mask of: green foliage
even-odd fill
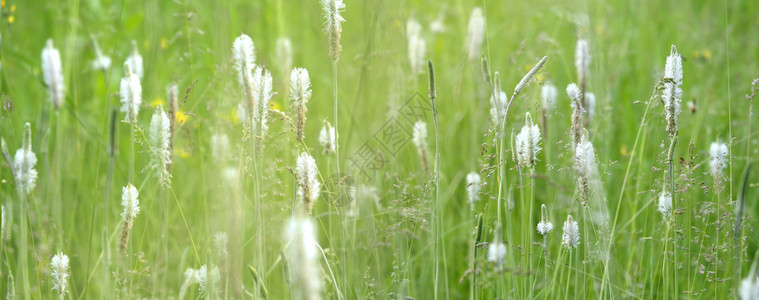
[[[55,297],[48,262],[59,250],[70,257],[69,299],[172,298],[187,284],[187,298],[200,297],[288,299],[293,293],[297,267],[286,249],[298,243],[288,240],[288,225],[299,205],[294,174],[296,157],[306,150],[316,159],[322,191],[311,216],[318,246],[316,256],[324,298],[509,298],[732,298],[749,270],[757,247],[757,172],[740,177],[752,159],[759,157],[752,100],[746,100],[759,63],[759,2],[755,1],[427,1],[346,1],[341,58],[336,67],[339,123],[340,174],[334,155],[323,155],[318,136],[325,119],[334,125],[333,72],[320,4],[318,0],[204,1],[82,1],[4,0],[0,22],[2,45],[0,132],[12,156],[21,145],[24,123],[31,122],[38,186],[29,194],[18,193],[10,164],[4,158],[0,172],[0,198],[5,209],[0,292],[34,300]],[[579,204],[572,149],[570,101],[563,88],[575,81],[574,54],[577,37],[589,39],[591,60],[586,89],[597,98],[594,118],[586,125],[597,154],[600,184],[591,197],[610,213],[608,225],[594,223],[594,211]],[[233,64],[232,42],[242,31],[255,42],[257,62],[272,72],[274,90],[269,132],[263,140],[244,130],[235,113],[242,96]],[[491,87],[484,78],[480,60],[469,61],[465,46],[468,20],[474,5],[481,5],[488,23],[483,51],[491,72],[498,71],[507,96],[539,59],[548,56],[544,66],[514,100],[503,133],[489,119]],[[165,88],[174,81],[179,87],[179,109],[173,142],[172,187],[163,189],[149,165],[152,146],[146,136],[155,105],[169,107]],[[118,92],[124,64],[135,40],[144,61],[143,102],[136,128],[121,121],[124,113],[117,113],[114,159],[109,158],[112,110],[120,106]],[[683,54],[684,92],[677,144],[671,144],[659,99],[650,95],[659,83],[671,43]],[[288,98],[289,73],[278,58],[276,39],[285,35],[292,41],[292,66],[308,69],[313,90],[302,144],[294,142],[293,106]],[[435,71],[438,136],[433,135],[426,72],[410,71],[405,27],[410,16],[419,21]],[[535,170],[519,170],[511,159],[510,134],[523,126],[525,112],[530,112],[543,134]],[[59,111],[52,110],[42,76],[40,53],[50,37],[61,52],[66,98]],[[119,253],[121,188],[131,182],[139,189],[140,213],[134,220],[126,254]],[[731,149],[723,179],[714,181],[709,166],[709,145],[719,140]],[[427,173],[411,140],[411,125],[419,119],[430,125]],[[579,224],[581,243],[571,251],[561,246],[562,225],[570,213]],[[672,180],[674,216],[668,223],[657,210],[658,195]],[[467,201],[466,175],[474,170],[482,175],[482,189],[473,211]],[[539,87],[550,82],[560,90],[554,110],[542,115]],[[105,73],[92,69],[94,53],[91,35],[114,63]],[[502,266],[488,260],[489,244],[501,237],[508,250]],[[221,132],[230,138],[227,156],[214,157],[211,139]],[[542,203],[555,229],[544,237],[535,232]],[[219,286],[218,294],[201,292],[193,275],[204,265],[209,286]],[[739,228],[735,229],[739,193],[745,201]],[[441,17],[446,31],[434,34],[428,25]],[[400,139],[388,144],[386,138],[390,129],[399,129]],[[426,112],[408,119],[412,103]],[[434,138],[439,139],[439,166],[435,164]],[[674,176],[669,178],[670,144]],[[440,172],[437,201],[435,170]],[[213,268],[218,268],[220,280],[213,279]]]

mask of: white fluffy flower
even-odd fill
[[[709,153],[710,155],[710,161],[709,163],[712,175],[715,180],[721,180],[723,170],[726,168],[727,164],[728,148],[726,144],[717,142],[713,142],[710,147]]]
[[[107,56],[103,55],[99,55],[98,57],[97,55],[93,61],[93,69],[97,70],[104,71],[109,69],[111,65],[111,58]]]
[[[121,103],[122,103],[121,111],[126,113],[125,121],[136,124],[140,106],[142,103],[142,89],[140,79],[131,66],[128,61],[124,66],[125,74],[121,81],[120,88]]]
[[[576,104],[575,105],[575,100],[580,99],[580,97],[582,93],[578,86],[574,83],[571,83],[567,85],[566,91],[569,97],[573,100],[571,104],[573,108]]]
[[[320,193],[320,183],[317,178],[318,171],[314,160],[308,153],[304,152],[297,158],[296,165],[296,169],[298,184],[298,195],[302,200],[307,213],[310,215],[313,208],[314,203],[317,199]]]
[[[342,24],[346,20],[341,16],[341,12],[345,9],[345,5],[342,0],[321,0],[322,7],[324,12],[325,22],[325,30],[328,34],[330,54],[331,59],[334,61],[338,61],[342,50],[340,42],[342,30]]]
[[[470,17],[468,25],[466,41],[466,47],[468,54],[469,60],[474,60],[478,58],[480,54],[482,46],[485,36],[485,25],[486,21],[481,8],[476,6],[472,11]]]
[[[151,168],[155,171],[160,183],[166,187],[171,186],[171,174],[168,168],[171,164],[172,160],[172,155],[170,147],[171,133],[171,124],[167,115],[163,110],[162,105],[159,104],[156,109],[151,119],[149,135],[152,147],[151,164]]]
[[[563,227],[562,240],[562,244],[568,248],[575,248],[579,245],[580,241],[580,233],[578,223],[574,221],[571,215],[568,215],[567,219],[564,224]]]
[[[545,111],[549,111],[553,109],[555,105],[556,99],[558,96],[558,90],[554,85],[550,84],[546,84],[541,87],[541,96],[542,106]]]
[[[14,157],[14,168],[17,176],[16,181],[20,188],[27,194],[31,193],[36,184],[37,174],[35,167],[37,160],[35,153],[31,149],[32,145],[31,136],[31,124],[26,122],[23,136],[22,147],[17,150]]]
[[[196,281],[199,285],[199,291],[202,298],[208,297],[213,299],[214,298],[218,298],[220,281],[220,273],[218,267],[214,266],[208,267],[207,265],[203,265],[200,269],[195,272]]]
[[[492,95],[490,99],[491,107],[490,111],[492,120],[495,124],[499,124],[502,120],[505,113],[506,107],[508,101],[507,94],[501,90],[497,92],[498,97],[493,97],[496,95]]]
[[[672,197],[670,193],[666,191],[662,191],[659,195],[658,200],[658,206],[657,210],[662,214],[665,220],[669,218],[671,214],[672,208]]]
[[[488,261],[492,262],[499,266],[504,262],[507,252],[506,246],[503,242],[496,239],[489,245],[488,250]]]
[[[759,277],[755,277],[752,271],[747,278],[742,280],[741,283],[739,293],[741,300],[754,300],[759,299]]]
[[[310,220],[307,218],[302,220],[296,220],[294,219],[290,221],[287,234],[289,241],[287,250],[289,263],[292,269],[290,273],[292,277],[293,292],[296,296],[295,299],[321,299],[322,284],[321,273],[318,257],[317,242],[315,238],[313,225]]]
[[[245,103],[247,102],[239,102],[236,111],[238,120],[246,127],[250,126],[249,111]]]
[[[50,264],[53,287],[52,289],[58,292],[61,299],[64,299],[65,295],[67,292],[67,282],[70,275],[69,272],[69,257],[61,252],[58,252],[51,260]]]
[[[306,105],[310,99],[312,94],[310,78],[307,70],[303,68],[294,68],[290,75],[290,99],[292,100],[295,112],[296,126],[296,141],[301,142],[305,135],[305,128],[307,108]]]
[[[422,167],[425,173],[429,171],[429,165],[427,156],[427,126],[425,122],[421,121],[417,121],[413,126],[412,143],[416,146]]]
[[[265,136],[268,129],[267,121],[269,102],[273,94],[272,91],[272,79],[271,74],[269,71],[262,68],[257,68],[253,74],[253,94],[255,101],[255,105],[252,116],[255,123],[253,128],[253,132],[261,137]]]
[[[54,47],[52,39],[48,39],[45,47],[42,52],[41,59],[42,65],[43,79],[48,89],[49,97],[48,99],[53,103],[55,108],[57,109],[62,105],[64,98],[64,87],[63,74],[61,60],[59,51]]]
[[[291,40],[287,37],[279,37],[276,42],[276,60],[280,65],[283,74],[287,74],[291,70],[293,62],[292,61],[292,47]]]
[[[681,101],[683,93],[681,86],[683,81],[682,57],[678,53],[676,47],[672,45],[670,54],[666,59],[664,75],[665,80],[662,95],[662,100],[664,103],[665,116],[667,123],[667,130],[672,137],[676,133],[678,117],[681,111]]]
[[[133,224],[133,222],[140,210],[139,206],[138,193],[137,189],[131,184],[129,184],[122,189],[122,201],[121,205],[123,206],[121,230],[119,241],[119,249],[122,254],[125,254],[127,249],[130,234]]]
[[[95,57],[92,63],[93,70],[106,71],[110,68],[112,62],[111,58],[103,53],[100,48],[98,43],[93,37],[92,39]]]
[[[589,92],[586,92],[584,98],[585,103],[587,107],[586,108],[586,109],[588,113],[589,120],[593,120],[591,119],[595,116],[596,110],[596,98],[594,94]]]
[[[121,204],[123,208],[123,212],[121,214],[122,218],[127,219],[135,219],[140,210],[138,196],[138,191],[131,183],[126,186],[122,188],[122,200]]]
[[[237,80],[241,88],[243,96],[243,101],[239,103],[237,111],[238,118],[245,128],[249,128],[252,124],[252,120],[250,119],[253,115],[253,111],[256,106],[255,87],[253,76],[254,72],[257,68],[255,64],[255,49],[254,44],[251,38],[244,34],[242,34],[233,41],[233,54],[234,66],[237,72]]]
[[[226,232],[217,232],[214,236],[214,245],[216,248],[217,253],[220,258],[221,261],[226,260],[228,253],[227,249],[228,245],[228,236]]]
[[[233,43],[233,55],[234,65],[237,72],[237,79],[239,84],[243,86],[247,86],[252,84],[252,72],[255,67],[255,48],[252,40],[247,34],[242,34],[236,38]]]
[[[553,224],[550,222],[541,220],[538,224],[537,227],[537,231],[542,235],[544,235],[552,231],[553,227]]]
[[[537,155],[541,149],[539,145],[541,139],[540,135],[540,131],[537,125],[533,124],[529,111],[526,115],[526,121],[519,134],[515,137],[517,162],[519,166],[530,168],[534,166],[537,159]]]
[[[580,194],[580,199],[583,206],[587,205],[590,195],[590,188],[593,181],[597,179],[597,162],[594,148],[592,144],[588,139],[588,133],[584,132],[579,143],[575,147],[575,167],[577,174],[578,189]]]
[[[597,165],[595,150],[591,142],[588,139],[586,132],[582,137],[581,142],[576,146],[575,153],[576,166],[578,173],[582,176],[588,177],[590,179],[594,175]]]
[[[136,41],[132,41],[132,51],[130,55],[126,60],[126,64],[129,64],[132,71],[134,73],[141,79],[144,77],[143,58],[139,53]]]
[[[429,29],[432,33],[439,34],[443,33],[446,31],[446,27],[444,21],[444,17],[443,13],[440,13],[436,19],[429,24]]]
[[[413,74],[417,74],[423,71],[425,53],[426,51],[426,42],[422,36],[422,26],[414,19],[408,19],[406,29],[408,48],[408,56],[411,69]]]
[[[185,278],[184,282],[180,288],[179,297],[180,300],[184,299],[188,289],[191,285],[197,283],[197,272],[199,271],[192,268],[187,268],[185,272],[184,273]]]
[[[413,127],[413,132],[412,141],[415,146],[419,149],[427,149],[427,130],[426,123],[422,121],[417,121]]]
[[[590,55],[589,44],[587,40],[583,39],[579,39],[576,44],[575,59],[575,65],[578,75],[578,81],[583,83],[586,79],[589,71],[590,58],[591,59]]]
[[[320,132],[319,138],[319,142],[323,149],[323,154],[327,155],[335,153],[337,147],[336,140],[336,132],[334,127],[332,127],[330,123],[325,119],[324,124]]]
[[[542,235],[546,235],[546,234],[551,232],[553,228],[553,225],[548,219],[547,209],[544,203],[541,207],[541,221],[538,223],[537,227],[537,231]]]
[[[475,172],[470,172],[466,177],[466,189],[469,203],[473,206],[475,202],[479,200],[479,195],[481,180],[479,173]]]

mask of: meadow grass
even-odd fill
[[[759,22],[757,1],[445,1],[346,1],[336,49],[320,0],[204,1],[79,1],[3,0],[1,17],[0,134],[4,141],[0,180],[3,215],[0,296],[24,299],[217,298],[244,299],[426,299],[739,298],[744,278],[756,275],[757,174],[753,102],[759,87]],[[244,32],[255,44],[255,64],[271,72],[273,91],[264,130],[251,114],[241,120],[237,105],[247,99],[234,64],[232,42]],[[119,102],[125,62],[135,46],[143,60],[142,101],[136,123],[126,122]],[[669,132],[662,91],[675,82],[665,76],[665,61],[674,44],[683,60],[683,94],[676,132]],[[150,128],[151,116],[160,104],[172,120],[170,183],[162,185]],[[65,97],[58,108],[51,100],[41,54],[49,38],[60,52]],[[304,119],[298,116],[290,96],[290,70],[297,67],[307,69],[311,90]],[[532,115],[541,137],[534,162],[517,165],[521,144],[513,140]],[[22,147],[26,122],[30,124],[31,149],[36,155],[36,185],[28,191],[15,151]],[[128,243],[120,250],[123,218],[120,190],[130,183],[139,191],[139,213],[129,221]],[[579,243],[571,248],[561,235],[569,214],[578,225]],[[320,183],[321,191],[304,203],[304,173]],[[336,148],[324,151],[322,126],[333,123]],[[589,49],[587,74],[578,73],[575,50]],[[302,154],[314,157],[316,172],[302,172],[295,163]],[[554,106],[544,107],[541,90],[551,84],[558,90]],[[424,143],[412,142],[416,122],[433,129]],[[536,231],[544,204],[553,229],[544,235]],[[468,182],[472,171],[480,176],[478,192],[471,203]],[[571,82],[580,85],[575,110],[565,89]],[[672,197],[669,213],[660,214],[662,192]],[[98,55],[112,59],[108,68],[96,68]],[[165,89],[176,82],[176,108]],[[302,140],[296,138],[296,121],[305,120]],[[591,155],[575,153],[586,138]],[[469,22],[481,12],[486,22]],[[469,35],[481,33],[481,46]],[[413,45],[406,30],[414,27]]]

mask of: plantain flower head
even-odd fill
[[[268,129],[267,121],[269,102],[273,96],[272,87],[272,79],[271,74],[269,71],[262,68],[257,68],[253,74],[253,88],[255,103],[252,116],[254,124],[252,128],[254,133],[262,138],[265,137]]]
[[[328,155],[335,153],[337,147],[336,140],[336,132],[334,127],[332,127],[330,123],[325,119],[324,124],[320,132],[319,138],[319,142],[323,149],[323,154]]]
[[[321,4],[324,12],[325,22],[325,30],[328,34],[329,54],[331,59],[335,62],[339,60],[342,50],[341,44],[340,44],[342,29],[342,24],[346,20],[340,15],[345,8],[345,3],[341,0],[321,0]]]
[[[709,166],[710,164],[711,173],[715,181],[721,180],[723,174],[723,170],[727,167],[728,157],[728,148],[726,144],[717,142],[713,142],[710,146],[709,155],[710,153],[710,159]]]
[[[160,183],[165,187],[169,187],[171,184],[171,180],[172,176],[169,167],[172,162],[172,152],[170,148],[171,132],[171,123],[167,115],[164,111],[162,105],[159,104],[156,109],[151,119],[149,135],[152,147],[151,150],[151,167],[156,173]]]
[[[314,203],[317,199],[320,193],[320,183],[317,178],[318,171],[314,160],[308,153],[304,152],[297,158],[296,165],[296,169],[298,184],[298,195],[301,199],[307,214],[310,215],[312,211]]]
[[[127,219],[132,219],[136,217],[140,210],[138,197],[139,195],[138,190],[131,183],[126,186],[122,188],[122,200],[121,204],[123,208],[123,212],[121,214],[122,218]]]
[[[50,266],[53,285],[52,289],[58,292],[60,299],[64,299],[67,292],[67,281],[70,276],[69,271],[69,257],[61,252],[58,252],[51,260]]]
[[[664,75],[664,88],[662,94],[662,100],[664,104],[665,116],[667,124],[666,128],[670,135],[670,136],[674,136],[677,131],[678,125],[678,117],[681,111],[681,102],[683,91],[681,87],[683,80],[682,58],[678,53],[676,47],[672,45],[670,54],[666,59]]]
[[[550,111],[554,108],[556,100],[558,96],[558,92],[557,88],[553,85],[549,83],[542,86],[541,89],[541,100],[542,106],[545,111]]]
[[[126,62],[124,65],[125,76],[121,79],[120,90],[121,102],[122,104],[121,111],[126,113],[125,117],[125,121],[133,124],[136,123],[140,107],[142,103],[142,88],[140,80],[137,74],[134,73],[130,63]]]
[[[658,207],[657,209],[662,215],[665,220],[668,220],[671,215],[672,211],[672,197],[670,193],[666,191],[663,191],[659,194],[658,199]]]
[[[573,220],[572,215],[568,215],[567,219],[563,226],[562,241],[562,245],[570,249],[578,247],[580,242],[580,232],[579,227],[577,222]]]
[[[37,160],[35,153],[31,149],[32,145],[31,136],[31,127],[30,123],[26,123],[24,129],[23,139],[21,148],[16,151],[14,158],[14,168],[16,172],[16,177],[17,183],[22,190],[27,194],[31,193],[36,184],[37,174],[35,167]]]
[[[486,21],[481,7],[475,7],[471,12],[467,30],[466,45],[467,54],[470,61],[477,59],[480,55],[483,42],[484,42]]]
[[[52,39],[48,39],[45,47],[42,52],[41,58],[43,78],[44,82],[48,89],[49,100],[54,106],[56,110],[59,109],[63,102],[64,98],[64,86],[62,65],[59,51],[54,47]]]
[[[413,74],[420,74],[424,69],[425,64],[426,42],[422,36],[422,26],[414,19],[408,19],[406,29],[408,49],[408,56],[411,69]]]
[[[470,172],[466,177],[466,188],[468,199],[468,201],[473,209],[474,203],[479,200],[479,195],[481,180],[481,176],[476,172]]]
[[[579,39],[576,44],[575,59],[575,65],[578,75],[578,80],[583,86],[586,81],[589,71],[589,65],[591,60],[588,40],[584,39]]]
[[[521,167],[532,168],[535,164],[537,160],[537,155],[541,149],[539,144],[541,139],[540,135],[540,131],[537,125],[533,123],[531,116],[528,111],[526,114],[526,121],[519,134],[515,136],[517,164]]]
[[[289,239],[287,249],[289,264],[291,268],[292,284],[294,289],[295,299],[321,299],[322,284],[321,271],[318,259],[318,245],[315,238],[314,229],[310,219],[305,218],[303,219],[294,219],[290,221],[287,233]]]
[[[130,55],[126,60],[126,64],[129,64],[132,71],[135,74],[141,79],[144,77],[143,59],[138,50],[137,42],[133,40],[132,43],[132,51]]]
[[[299,142],[303,141],[305,133],[306,114],[308,110],[306,106],[312,95],[310,78],[307,70],[303,68],[296,68],[292,70],[290,77],[290,99],[292,100],[295,111],[296,127],[296,141]]]
[[[538,224],[537,226],[537,230],[540,234],[545,236],[547,234],[551,232],[553,228],[553,224],[548,220],[548,215],[546,207],[544,203],[541,207],[541,220]]]

